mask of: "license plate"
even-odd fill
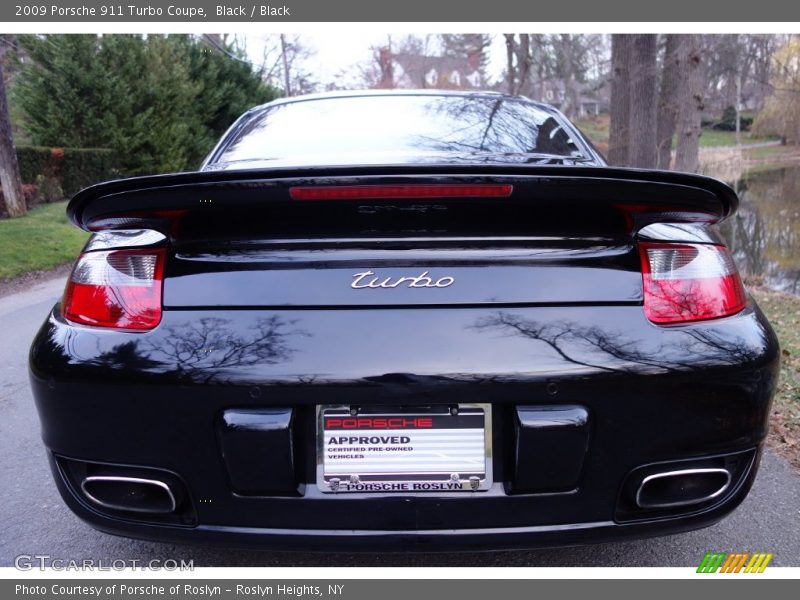
[[[317,410],[317,486],[323,492],[453,492],[486,490],[492,486],[491,453],[491,406],[487,404],[461,404],[456,406],[438,406],[419,408],[377,408],[348,406],[320,406]]]

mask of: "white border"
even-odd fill
[[[329,580],[333,583],[346,579],[385,579],[389,578],[440,579],[530,579],[559,578],[582,579],[691,579],[720,581],[730,579],[800,579],[800,567],[769,567],[762,574],[698,574],[695,567],[634,568],[625,567],[344,567],[199,567],[192,571],[145,571],[128,569],[121,571],[21,571],[11,567],[0,567],[0,579],[46,580],[99,579],[106,580],[140,578],[156,581],[163,579],[261,579],[268,578],[301,580],[318,579]],[[385,31],[393,33],[482,32],[496,34],[512,32],[609,33],[704,33],[711,34],[734,33],[800,33],[800,22],[630,22],[507,22],[495,23],[383,22],[345,23],[313,22],[230,22],[199,21],[195,22],[75,22],[7,22],[0,25],[0,31],[18,33],[163,33],[235,32],[244,34],[329,32],[332,25],[348,33]],[[703,556],[697,555],[698,565]]]

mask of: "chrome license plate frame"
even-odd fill
[[[478,492],[490,489],[492,485],[492,424],[491,403],[462,403],[453,405],[409,406],[395,407],[340,405],[318,405],[316,423],[317,465],[317,488],[324,493],[415,493]]]

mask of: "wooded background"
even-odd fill
[[[231,35],[0,35],[0,216],[22,216],[29,205],[68,197],[80,187],[107,178],[194,169],[233,120],[246,109],[278,97],[316,91],[359,88],[433,88],[498,91],[551,103],[587,130],[613,165],[698,171],[700,138],[711,131],[730,130],[737,143],[772,137],[785,144],[800,144],[800,35],[733,34],[727,35],[640,34],[614,35],[516,33],[493,36],[486,34],[453,34],[386,36],[386,43],[365,49],[362,63],[344,67],[334,80],[325,81],[309,67],[310,46],[302,36],[266,35],[259,40],[259,56],[247,51],[244,40]],[[502,70],[490,69],[500,46]]]

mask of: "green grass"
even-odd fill
[[[602,116],[595,118],[576,119],[575,123],[582,132],[596,145],[602,145],[608,143],[609,131],[609,121],[607,117]],[[715,147],[736,145],[736,132],[722,131],[703,128],[699,143],[700,147]],[[749,132],[742,132],[741,137],[742,144],[752,144],[777,140],[777,138],[751,136]]]
[[[609,135],[609,122],[607,118],[600,117],[595,119],[589,118],[575,120],[575,124],[594,144],[599,145],[607,144]]]
[[[780,158],[780,155],[790,155],[798,153],[798,146],[788,145],[778,145],[776,146],[771,146],[755,148],[746,151],[749,158],[766,158],[775,157]]]
[[[703,129],[700,138],[700,147],[710,147],[731,146],[736,145],[736,136],[735,132],[725,131],[721,131],[710,129]],[[772,137],[763,137],[753,136],[748,132],[741,132],[741,141],[743,145],[775,141],[779,138]]]
[[[61,202],[43,205],[32,210],[25,217],[0,220],[0,280],[9,279],[34,271],[46,270],[74,260],[77,256],[89,235],[69,224],[65,214],[66,203]]]
[[[793,463],[795,467],[800,468],[800,297],[776,292],[763,288],[750,288],[751,292],[770,321],[778,336],[781,346],[781,372],[771,416],[771,425],[770,442],[773,447]]]

